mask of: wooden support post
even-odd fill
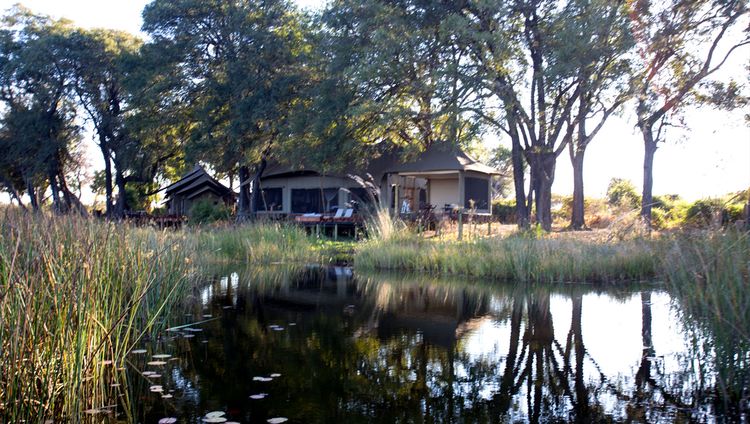
[[[487,226],[487,235],[490,236],[492,235],[491,224],[491,219],[488,219]]]
[[[321,229],[320,224],[316,224],[316,238],[320,238],[320,231]]]
[[[334,241],[337,241],[338,237],[338,225],[336,222],[334,225]]]
[[[462,209],[458,209],[458,232],[457,241],[461,241],[463,237],[463,218],[462,220],[463,213]]]

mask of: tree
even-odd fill
[[[34,209],[39,209],[37,187],[43,184],[49,187],[52,195],[54,209],[60,213],[76,210],[82,214],[86,214],[85,208],[70,189],[65,175],[77,166],[73,153],[80,140],[80,130],[75,123],[76,109],[70,97],[72,70],[68,54],[72,28],[68,21],[53,21],[46,17],[35,15],[20,7],[16,7],[3,18],[2,49],[0,56],[2,88],[0,92],[6,108],[4,119],[6,130],[5,136],[11,146],[5,153],[16,160],[14,168],[24,181]]]
[[[621,4],[607,1],[592,0],[582,1],[575,0],[570,2],[564,12],[568,24],[563,28],[566,33],[561,36],[565,40],[579,39],[570,45],[573,49],[567,56],[568,65],[577,70],[580,94],[572,111],[566,135],[569,139],[567,144],[573,169],[574,184],[572,210],[570,228],[577,230],[585,228],[583,167],[586,149],[612,114],[631,97],[627,84],[627,77],[630,73],[629,61],[626,57],[633,44],[629,33],[629,18]],[[593,128],[589,130],[590,120],[594,123]]]
[[[71,36],[73,49],[70,53],[74,66],[75,81],[73,88],[95,131],[104,164],[104,188],[106,199],[106,216],[122,217],[126,209],[126,151],[134,141],[128,132],[125,118],[127,94],[123,85],[129,64],[138,53],[141,43],[138,38],[122,32],[107,30],[77,30]],[[114,161],[115,167],[115,180],[118,190],[117,210],[115,211],[113,200],[113,178],[112,165]]]
[[[570,52],[586,49],[580,37],[565,37],[570,20],[563,11],[568,7],[553,1],[537,0],[514,0],[474,1],[455,2],[455,13],[463,18],[461,40],[472,49],[472,59],[480,69],[483,86],[501,107],[494,115],[485,110],[479,114],[511,139],[515,191],[518,223],[521,227],[529,225],[532,205],[535,209],[537,222],[546,230],[551,229],[551,191],[557,158],[564,150],[569,140],[566,133],[574,104],[581,94],[581,82],[579,70],[570,63]],[[524,161],[529,164],[530,180],[528,197],[525,189]]]
[[[654,156],[659,144],[664,141],[667,128],[684,107],[696,100],[695,91],[699,84],[714,75],[737,49],[750,44],[750,31],[745,30],[743,34],[735,33],[748,17],[748,0],[672,0],[664,2],[650,2],[641,0],[628,3],[638,50],[639,65],[632,82],[637,99],[636,107],[637,125],[642,135],[645,149],[643,169],[643,187],[641,205],[641,215],[647,226],[651,227],[651,218]]]
[[[252,210],[250,188],[257,183],[276,144],[284,140],[287,116],[304,80],[304,56],[310,53],[303,16],[286,0],[263,1],[257,0],[230,1],[222,0],[201,1],[191,0],[170,1],[156,0],[144,9],[144,30],[150,33],[154,41],[151,48],[157,50],[170,66],[169,76],[173,82],[160,97],[172,105],[190,105],[190,142],[199,147],[195,152],[214,162],[222,171],[233,172],[238,168],[240,183],[239,217],[248,217]],[[216,146],[234,159],[218,161],[213,151]],[[255,177],[250,176],[251,165],[255,167]]]

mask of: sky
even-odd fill
[[[688,128],[672,131],[656,153],[654,168],[654,194],[678,194],[689,200],[716,196],[750,188],[750,128],[743,118],[748,109],[729,112],[704,108],[685,112]],[[643,141],[634,126],[632,108],[619,117],[611,118],[587,150],[584,166],[584,181],[586,197],[603,197],[610,179],[621,178],[630,180],[638,187],[642,185]],[[150,0],[24,0],[22,4],[33,11],[59,18],[64,17],[83,27],[103,27],[139,33],[141,24],[141,11]],[[559,194],[572,194],[572,170],[567,151],[558,160],[553,192]],[[748,80],[743,64],[750,64],[750,47],[746,47],[733,56],[723,72],[723,77],[732,76],[741,82]],[[301,7],[315,9],[322,4],[323,0],[295,0]],[[92,168],[99,168],[102,162],[97,157],[93,144],[88,137]],[[504,141],[489,134],[484,141],[491,148]],[[15,4],[16,0],[0,0],[0,10],[4,11]]]

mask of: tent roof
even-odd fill
[[[192,170],[188,172],[178,181],[164,188],[167,198],[177,194],[184,194],[193,192],[197,190],[201,192],[210,189],[218,194],[222,196],[235,196],[231,190],[209,175],[200,165],[196,165]]]
[[[491,175],[496,175],[501,173],[499,171],[476,160],[460,149],[448,149],[437,147],[431,147],[413,160],[397,164],[386,169],[386,173],[424,173],[446,171],[471,171]]]
[[[363,176],[367,174],[372,175],[375,181],[379,181],[387,173],[406,173],[413,172],[418,173],[448,171],[471,171],[491,175],[501,174],[498,170],[483,164],[459,149],[452,149],[433,147],[418,155],[414,160],[400,162],[398,153],[392,153],[384,154],[370,161],[364,169],[348,166],[343,170],[332,175],[356,175]],[[307,173],[318,174],[314,167],[305,165],[294,166],[275,164],[267,169],[264,173],[262,179],[295,175],[303,175]]]

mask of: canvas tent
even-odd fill
[[[490,213],[491,178],[499,172],[475,160],[461,150],[435,147],[424,152],[410,160],[400,160],[400,155],[392,154],[381,156],[370,161],[365,167],[346,169],[337,173],[322,173],[309,166],[270,166],[261,178],[260,187],[256,194],[256,202],[260,214],[291,215],[313,213],[331,213],[340,208],[356,206],[373,201],[353,175],[368,181],[370,176],[375,184],[377,199],[383,206],[393,208],[398,212],[413,211],[431,204],[437,214],[458,207],[469,208],[473,205],[476,213]]]
[[[202,200],[211,202],[215,205],[223,204],[231,206],[234,202],[236,197],[234,192],[207,173],[204,168],[199,165],[195,165],[193,169],[187,173],[178,181],[164,188],[167,206],[169,214],[178,215],[187,215],[190,211],[191,207],[197,202]]]

